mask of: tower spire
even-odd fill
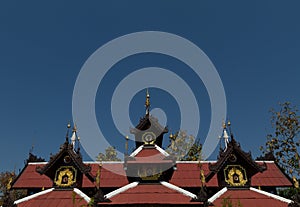
[[[76,135],[77,131],[77,128],[75,122],[72,130],[72,132],[71,143],[74,151],[75,151],[75,147],[77,134]]]
[[[149,92],[147,87],[146,96],[145,106],[146,108],[146,115],[149,115],[150,107],[150,97]]]

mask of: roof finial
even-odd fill
[[[224,139],[224,143],[225,147],[224,151],[226,150],[229,142],[229,138],[227,126],[228,124],[228,127],[230,127],[230,123],[229,121],[227,125],[225,125],[227,124],[223,121],[222,125],[223,129],[222,135],[218,138],[222,139],[222,138]],[[220,150],[221,148],[221,142],[220,144]]]
[[[66,139],[66,143],[70,142],[69,141],[69,130],[71,126],[69,121],[67,125]]]
[[[128,143],[129,137],[127,134],[125,137],[126,142],[125,143],[125,154],[127,157],[128,153]]]
[[[74,152],[75,150],[76,141],[77,135],[77,128],[75,122],[72,130],[72,133],[71,142]]]
[[[146,115],[149,115],[150,107],[150,97],[149,92],[147,87],[146,96],[146,100],[145,104],[146,110]]]

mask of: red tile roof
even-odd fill
[[[47,207],[56,207],[77,206],[83,206],[81,205],[87,206],[89,199],[86,195],[82,196],[82,192],[77,189],[76,191],[70,190],[53,190],[49,189],[39,193],[26,197],[15,202],[16,203],[18,207],[42,207],[40,206]]]
[[[177,191],[169,188],[160,184],[138,184],[138,185],[125,191],[115,195],[109,199],[113,202],[109,203],[100,203],[105,205],[126,204],[168,204],[172,203],[181,204],[192,204],[199,205],[199,202],[191,202],[192,198]]]
[[[16,181],[13,185],[14,188],[40,188],[44,187],[47,188],[52,187],[52,181],[47,176],[43,175],[41,175],[37,172],[36,171],[36,167],[44,166],[46,164],[43,164],[29,163],[23,170],[19,176]]]
[[[182,187],[199,187],[201,186],[200,175],[200,170],[198,162],[178,162],[177,165],[177,169],[174,173],[170,181],[173,184]],[[209,187],[218,187],[218,185],[217,176],[214,176],[206,185]],[[202,169],[203,171],[206,176],[209,172],[208,164],[209,163],[206,162],[202,163]]]
[[[21,173],[19,177],[13,185],[13,188],[41,188],[43,187],[48,188],[52,187],[52,181],[45,175],[41,175],[36,171],[36,167],[46,165],[44,164],[29,163]],[[101,170],[101,176],[100,187],[120,187],[129,184],[123,168],[123,163],[117,162],[115,163],[103,163]],[[82,186],[85,187],[95,187],[96,184],[92,183],[84,174]],[[92,175],[96,175],[99,168],[99,163],[93,162],[91,171]],[[90,164],[88,161],[86,164]]]
[[[182,187],[198,187],[201,185],[200,180],[200,176],[199,167],[197,162],[177,162],[177,169],[174,173],[170,181],[173,184]],[[279,169],[274,162],[269,161],[266,162],[267,168],[264,172],[258,173],[251,178],[252,186],[278,186],[276,187],[292,186],[292,184],[284,174]],[[29,163],[16,181],[13,186],[15,188],[41,188],[43,187],[47,188],[52,187],[52,182],[46,175],[41,175],[35,171],[36,167],[44,164],[39,164]],[[125,175],[126,174],[123,168],[123,163],[119,162],[112,163],[107,163],[103,162],[103,166],[101,170],[101,176],[100,187],[120,187],[129,183]],[[93,162],[87,163],[85,164],[90,164],[92,168],[91,173],[95,176],[99,167],[99,163]],[[217,177],[216,175],[207,183],[207,187],[217,187],[218,185]],[[94,187],[95,185],[84,175],[83,182],[83,187]],[[202,168],[206,176],[209,173],[208,162],[202,162]]]
[[[251,185],[254,186],[274,186],[281,187],[288,186],[292,186],[292,184],[289,180],[281,171],[274,162],[270,161],[266,161],[267,169],[267,170],[262,173],[259,173],[253,176]]]
[[[199,166],[197,162],[177,162],[177,171],[175,171],[170,181],[170,182],[181,187],[197,187],[201,185],[200,180],[200,174],[199,170],[200,170]],[[273,161],[266,161],[267,169],[261,173],[258,173],[252,177],[251,182],[251,186],[272,186],[281,187],[292,186],[292,184],[289,180],[281,171]],[[207,187],[218,187],[217,175],[213,175],[215,176],[206,183]],[[209,174],[208,161],[201,164],[205,175]],[[262,161],[258,161],[258,163],[263,163]]]
[[[227,189],[225,188],[220,191],[224,191],[221,194],[219,190],[219,192],[211,198],[208,200],[211,201],[216,206],[222,206],[222,201],[223,203],[225,198],[232,202],[233,206],[238,206],[238,202],[239,203],[244,207],[264,207],[268,206],[277,207],[287,207],[290,201],[290,200],[283,198],[278,196],[272,195],[264,191],[259,190],[251,188],[249,189]],[[217,199],[213,199],[214,196]],[[219,198],[218,196],[219,193]]]

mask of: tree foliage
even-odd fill
[[[176,160],[193,161],[201,160],[201,155],[202,145],[197,140],[195,143],[195,137],[191,135],[188,136],[186,131],[182,130],[179,131],[173,135],[172,133],[170,136],[170,144],[167,150],[166,150],[169,154],[173,155],[176,159]]]
[[[300,130],[298,110],[295,106],[291,105],[288,101],[284,103],[279,105],[279,109],[271,109],[271,120],[272,128],[274,129],[273,133],[267,134],[267,140],[264,147],[262,145],[261,149],[264,154],[273,153],[275,157],[277,162],[291,177],[300,175],[299,160],[299,144],[300,146],[299,138],[299,134]]]
[[[7,172],[1,172],[0,175],[0,190],[2,195],[0,201],[0,206],[7,207],[13,206],[13,203],[14,201],[23,197],[26,195],[26,191],[24,190],[11,190],[11,186],[13,181],[16,177],[16,174],[13,172],[5,171]]]
[[[122,161],[120,160],[122,159],[118,158],[117,153],[115,148],[111,146],[110,146],[105,149],[105,154],[103,153],[99,153],[97,157],[96,158],[97,161]]]

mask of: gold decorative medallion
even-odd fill
[[[142,168],[138,170],[138,174],[141,179],[144,180],[159,180],[162,174],[160,169],[159,171],[156,167],[142,167]]]
[[[152,132],[145,132],[142,136],[142,141],[146,144],[153,144],[156,138],[156,135]]]
[[[57,186],[64,187],[68,187],[72,185],[76,182],[76,178],[77,172],[75,168],[71,166],[62,166],[56,171],[55,180],[56,181],[54,181]]]
[[[239,165],[228,165],[224,170],[225,182],[229,184],[231,186],[244,186],[247,182],[246,170],[242,167]]]

